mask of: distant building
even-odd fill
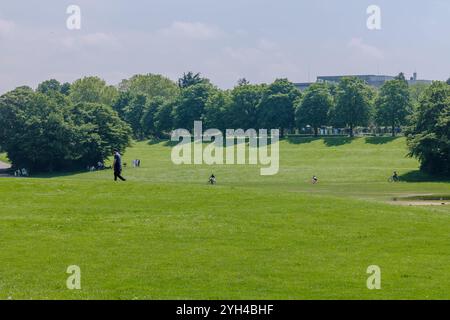
[[[395,76],[379,75],[343,75],[339,76],[321,76],[317,77],[317,83],[338,83],[342,78],[347,77],[355,77],[365,82],[369,85],[378,88],[380,87],[387,81],[395,79]],[[420,84],[430,84],[433,82],[430,80],[417,80],[417,73],[415,72],[408,82],[409,85]],[[303,91],[307,89],[312,83],[296,83],[294,84],[299,90]]]

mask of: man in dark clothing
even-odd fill
[[[126,179],[121,176],[122,169],[122,165],[121,156],[118,150],[114,150],[114,154],[113,152],[114,158],[113,166],[114,172],[114,180],[117,181],[117,177],[118,178],[123,181],[126,181]]]

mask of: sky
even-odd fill
[[[379,74],[395,75],[403,71],[408,77],[417,70],[419,79],[444,80],[450,77],[450,0],[309,0],[229,0],[225,1],[209,0],[20,0],[10,1],[2,0],[0,4],[0,94],[22,85],[35,87],[42,81],[53,78],[63,82],[71,82],[81,77],[95,75],[114,85],[135,74],[158,73],[175,80],[188,71],[199,72],[218,86],[225,89],[233,87],[241,77],[253,83],[267,83],[279,78],[287,78],[293,82],[311,82],[321,75]],[[66,12],[69,5],[77,5],[81,10],[81,30],[69,30],[65,24],[70,15]],[[381,30],[369,30],[367,8],[376,4],[381,10]]]

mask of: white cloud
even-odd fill
[[[384,54],[381,50],[374,46],[364,43],[364,41],[360,38],[352,38],[349,43],[348,46],[353,49],[355,49],[359,52],[371,58],[382,59],[384,58]]]
[[[198,40],[210,40],[219,38],[224,34],[219,28],[199,22],[188,22],[174,21],[169,27],[158,30],[157,34],[165,37],[186,38]]]
[[[4,37],[10,35],[13,31],[15,29],[15,25],[14,22],[8,20],[0,19],[0,37]]]
[[[61,43],[67,48],[71,49],[75,48],[96,47],[107,47],[105,48],[115,47],[119,45],[117,38],[112,35],[104,33],[99,32],[95,33],[77,36],[73,36],[65,37],[61,39]]]

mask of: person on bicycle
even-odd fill
[[[392,180],[395,182],[398,182],[399,181],[399,177],[397,172],[395,170],[392,176]]]
[[[318,183],[318,179],[317,176],[314,175],[312,178],[312,184],[317,184]]]
[[[216,176],[215,178],[214,174],[212,174],[209,179],[209,183],[212,185],[216,184]]]

